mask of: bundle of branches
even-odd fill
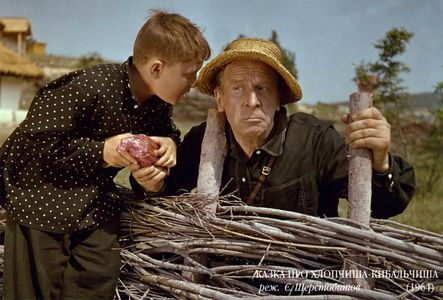
[[[372,299],[441,299],[443,268],[443,236],[386,220],[372,220],[370,228],[361,228],[360,224],[341,218],[323,219],[293,212],[267,208],[246,206],[234,197],[219,198],[216,216],[206,213],[205,207],[209,200],[198,194],[188,194],[182,196],[150,199],[146,202],[132,202],[128,211],[123,215],[122,224],[124,246],[122,253],[124,264],[119,281],[118,297],[136,299],[152,298],[225,299],[250,298],[260,296],[267,299],[286,297],[316,299],[345,299],[349,298]],[[359,270],[347,270],[345,266],[354,255],[363,255],[368,258],[369,266]],[[372,289],[348,284],[351,277],[364,278],[371,282]]]

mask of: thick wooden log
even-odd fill
[[[225,114],[219,112],[215,109],[209,109],[207,119],[206,128],[202,143],[200,160],[199,173],[197,184],[197,192],[209,196],[207,197],[213,201],[206,207],[208,212],[215,214],[217,204],[216,199],[220,191],[222,174],[224,161],[227,151],[227,143],[224,128],[225,130]]]
[[[370,149],[361,148],[355,149],[349,148],[349,166],[348,189],[348,218],[361,224],[369,229],[371,209],[371,198],[372,192],[371,188],[372,176],[372,154]],[[350,111],[350,116],[372,106],[372,94],[364,92],[358,92],[350,95],[349,107]],[[349,258],[349,262],[345,263],[344,268],[350,270],[365,270],[368,266],[368,259],[367,255],[356,255]],[[349,285],[360,286],[369,289],[372,285],[368,278],[345,278]]]
[[[205,132],[202,143],[198,178],[197,183],[197,192],[206,196],[208,203],[204,208],[207,213],[215,216],[217,208],[217,198],[220,191],[224,159],[227,152],[227,143],[225,133],[225,114],[219,112],[215,109],[210,108],[208,113]],[[193,282],[202,283],[205,281],[205,277],[200,274],[184,271],[182,276]],[[207,265],[208,255],[198,254],[191,257],[196,261],[203,265]],[[190,262],[185,259],[186,262]]]

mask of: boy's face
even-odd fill
[[[190,89],[193,85],[196,79],[196,74],[202,65],[202,61],[197,60],[186,62],[179,62],[171,65],[165,64],[162,69],[157,79],[155,80],[152,88],[154,93],[163,100],[168,103],[175,105]]]

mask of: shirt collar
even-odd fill
[[[280,106],[280,110],[275,113],[274,120],[274,125],[272,130],[268,137],[264,143],[260,148],[264,151],[273,156],[278,156],[283,154],[283,146],[285,141],[286,135],[286,131],[289,118],[285,107]],[[243,156],[243,151],[235,139],[235,137],[228,123],[227,123],[226,127],[229,146],[230,151],[232,155],[238,157],[238,158]]]
[[[132,56],[131,56],[123,63],[124,77],[124,86],[126,95],[130,96],[129,98],[133,100],[133,102],[137,103],[136,99],[134,98],[132,94],[131,87],[129,79],[129,71],[130,67],[133,63],[132,60]],[[130,103],[133,104],[135,103]]]

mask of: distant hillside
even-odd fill
[[[56,55],[48,54],[50,55],[29,55],[29,58],[36,64],[41,67],[56,68],[71,69],[75,69],[80,68],[81,60],[92,55],[87,55],[79,57],[72,57],[68,56]],[[103,59],[104,60],[98,63],[114,63],[114,61]]]
[[[441,96],[437,94],[433,93],[422,93],[418,94],[414,94],[413,97],[413,101],[412,103],[413,107],[422,108],[432,108],[432,109],[443,106],[443,102]]]
[[[442,107],[443,103],[442,99],[440,95],[433,93],[427,92],[425,93],[411,94],[407,96],[410,97],[410,103],[409,103],[412,108],[423,108],[434,109],[438,107]],[[341,101],[336,103],[332,103],[330,104],[335,104],[340,106],[344,105],[348,105],[348,101]]]
[[[199,92],[195,89],[192,89],[190,93],[187,94],[185,98],[176,104],[174,108],[174,120],[182,122],[190,122],[188,121],[197,122],[195,123],[205,121],[208,109],[216,107],[215,100],[211,97],[203,94]]]

